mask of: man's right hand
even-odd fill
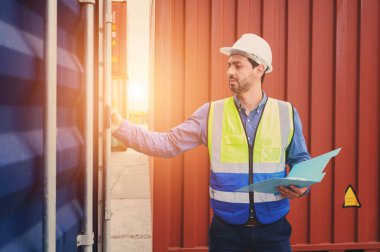
[[[125,119],[121,116],[117,110],[113,109],[111,109],[111,131],[112,133],[116,131]]]

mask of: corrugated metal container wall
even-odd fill
[[[262,35],[272,46],[274,72],[267,75],[263,87],[269,96],[290,101],[299,111],[303,124],[303,131],[312,157],[338,147],[343,146],[341,154],[327,168],[327,174],[323,182],[314,186],[311,194],[303,199],[293,200],[289,217],[294,229],[291,241],[295,251],[361,249],[380,250],[379,213],[379,189],[380,64],[380,0],[342,0],[330,1],[290,0],[156,0],[154,13],[155,31],[154,53],[155,71],[154,106],[154,130],[166,131],[183,121],[204,103],[232,95],[226,84],[226,68],[227,58],[219,53],[219,47],[232,45],[241,34],[249,32]],[[172,159],[155,158],[153,173],[153,251],[206,250],[208,225],[210,220],[210,211],[208,203],[208,179],[209,173],[207,149],[203,146]],[[362,208],[343,208],[344,196],[349,184],[355,189]]]
[[[43,127],[44,93],[43,67],[44,61],[43,50],[44,44],[44,1],[0,1],[0,144],[0,251],[43,251]],[[83,212],[83,113],[83,43],[83,15],[78,1],[62,0],[58,2],[58,60],[57,73],[58,77],[57,126],[57,205],[57,251],[76,251],[76,237],[81,231]]]

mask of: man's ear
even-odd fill
[[[265,68],[264,65],[260,64],[256,69],[257,69],[257,73],[259,76],[259,77],[263,76],[264,72],[265,72]]]

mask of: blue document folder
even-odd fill
[[[237,190],[241,192],[249,192],[251,191],[265,193],[278,194],[279,192],[276,188],[279,186],[287,186],[294,185],[301,188],[303,187],[307,187],[315,183],[322,181],[323,177],[325,176],[325,172],[323,172],[328,162],[340,152],[341,148],[339,148],[329,152],[306,161],[304,161],[294,165],[287,177],[283,178],[273,178],[249,185],[243,187]]]

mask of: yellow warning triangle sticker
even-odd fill
[[[361,205],[355,192],[352,186],[350,185],[349,185],[346,190],[345,195],[345,201],[343,207],[343,208],[352,207],[360,208],[361,206]]]

